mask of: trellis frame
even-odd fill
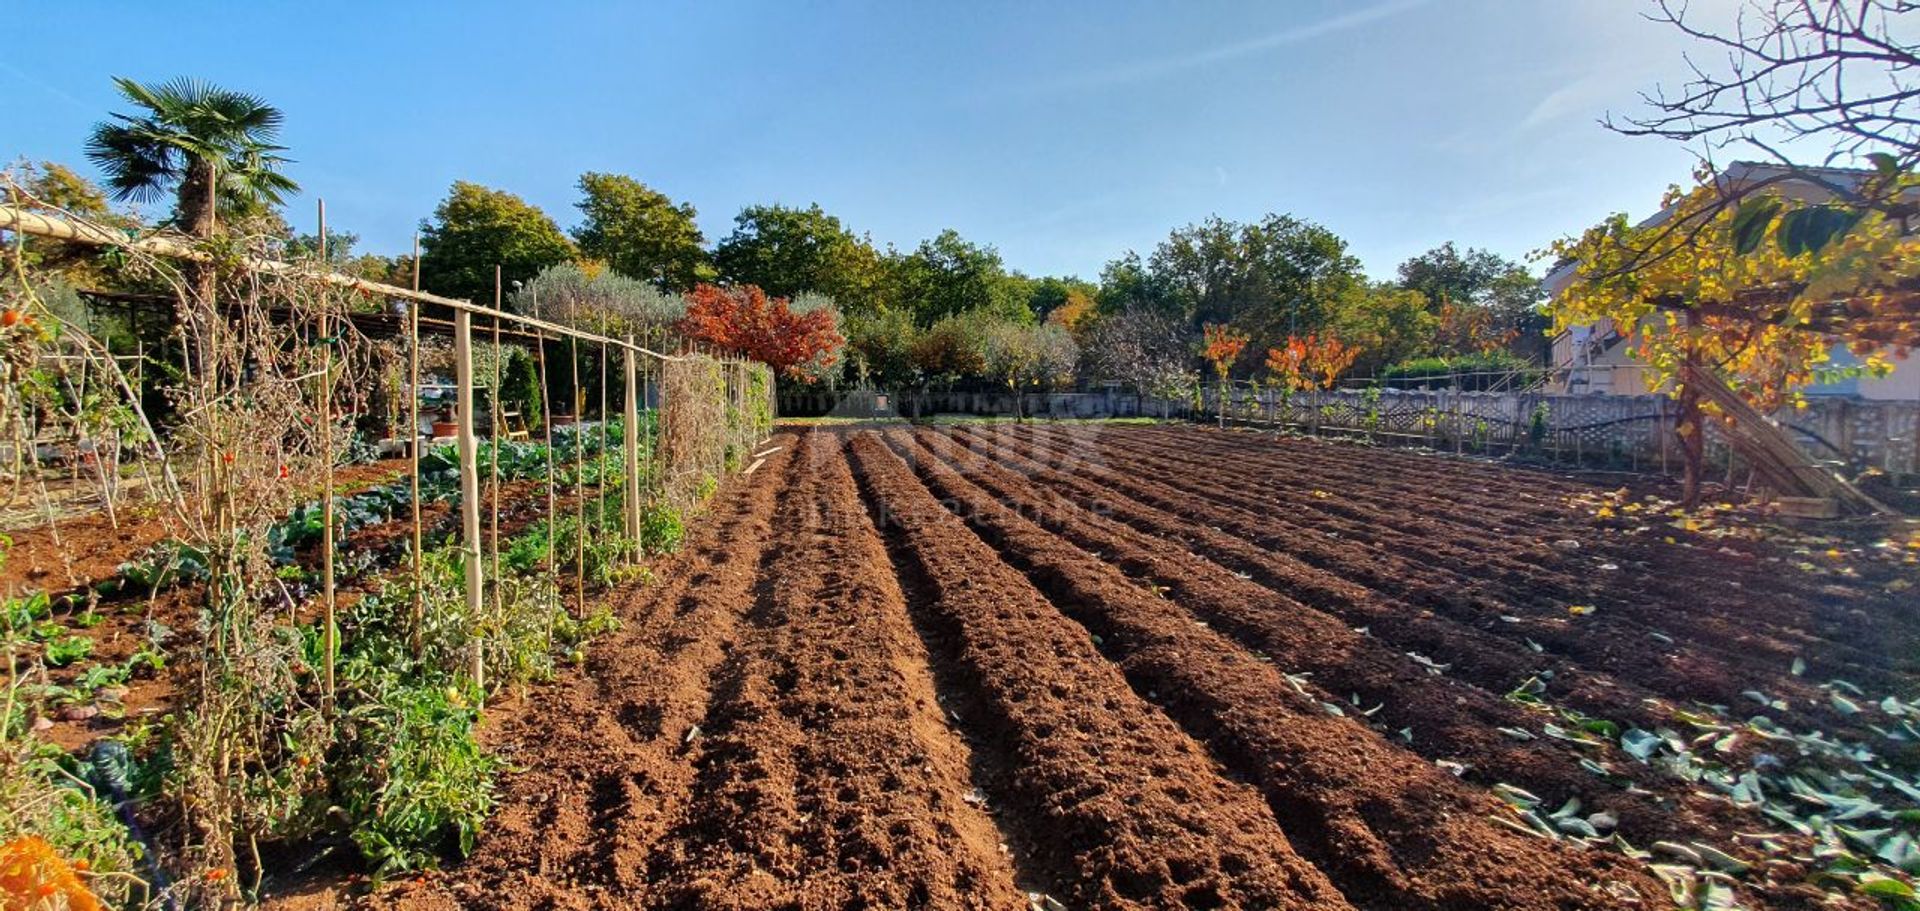
[[[669,355],[638,344],[632,339],[619,339],[530,316],[506,312],[502,306],[496,266],[496,304],[491,307],[419,290],[419,240],[416,234],[412,288],[404,288],[321,269],[256,257],[241,258],[235,265],[244,270],[307,281],[407,303],[408,373],[412,394],[409,452],[412,464],[413,537],[412,572],[416,633],[423,623],[419,470],[418,407],[420,326],[429,322],[421,312],[427,305],[451,311],[456,364],[456,447],[464,470],[460,472],[462,547],[468,617],[480,618],[487,584],[479,511],[480,501],[473,367],[473,321],[476,316],[491,321],[497,350],[503,325],[515,326],[519,337],[533,341],[540,348],[542,396],[546,391],[545,342],[566,339],[574,352],[575,421],[583,420],[577,360],[580,345],[601,347],[602,441],[605,437],[610,352],[622,352],[626,396],[623,464],[627,474],[622,527],[637,540],[640,524],[637,389],[644,357],[650,363],[719,360],[729,385],[728,402],[738,395],[731,380],[740,361],[697,355]],[[89,245],[120,248],[177,260],[214,262],[216,257],[192,245],[191,239],[158,235],[136,236],[11,205],[0,205],[0,230]],[[331,695],[336,647],[332,606],[333,480],[329,458],[322,495],[327,594],[325,690]],[[576,567],[576,609],[584,609],[584,490],[576,490],[576,519],[581,522]],[[484,692],[484,656],[477,636],[469,673]],[[576,434],[576,471],[584,467],[584,433]],[[321,263],[325,262],[325,212],[320,201]],[[320,408],[326,418],[331,385],[323,379]],[[552,402],[545,402],[546,439],[551,444]],[[555,499],[550,488],[548,516],[551,549]],[[331,318],[322,315],[321,339],[329,338]],[[501,384],[496,376],[492,398],[496,412]],[[497,447],[502,431],[496,419],[493,435]],[[498,548],[496,515],[494,547],[497,579]],[[658,440],[650,458],[661,461]]]

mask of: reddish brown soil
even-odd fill
[[[1538,731],[1555,716],[1505,697],[1529,678],[1547,679],[1546,700],[1624,724],[1679,726],[1674,712],[1757,689],[1788,702],[1780,722],[1851,733],[1877,719],[1840,717],[1816,684],[1834,675],[1887,691],[1911,692],[1919,621],[1884,589],[1890,570],[1786,575],[1791,556],[1760,540],[1636,530],[1566,503],[1606,491],[1579,479],[1452,459],[1193,429],[1024,427],[784,433],[759,473],[728,482],[682,552],[654,567],[656,583],[610,596],[625,626],[591,648],[585,671],[491,710],[486,738],[512,762],[497,815],[470,859],[369,896],[344,888],[305,895],[287,908],[350,902],[393,908],[1024,908],[1040,893],[1073,908],[1582,909],[1667,907],[1666,888],[1625,854],[1519,834],[1491,787],[1504,783],[1613,814],[1629,843],[1708,843],[1757,864],[1738,886],[1745,908],[1861,907],[1807,886],[1804,871],[1759,853],[1738,835],[1769,828],[1760,816],[1642,766],[1613,747],[1510,738],[1500,728]],[[1632,780],[1599,778],[1582,763],[1604,762]]]
[[[82,751],[95,740],[120,733],[128,724],[162,715],[174,705],[180,682],[195,672],[196,635],[205,587],[194,583],[152,594],[120,594],[55,607],[53,618],[67,627],[67,633],[91,639],[94,647],[86,659],[64,668],[38,668],[43,682],[70,686],[91,666],[122,663],[148,642],[153,623],[172,631],[162,644],[167,654],[168,666],[159,673],[142,668],[119,692],[110,691],[90,705],[99,711],[88,716],[85,706],[65,707],[51,712],[41,736],[68,751]],[[164,520],[122,516],[121,528],[113,531],[103,515],[61,522],[62,552],[46,528],[30,530],[16,540],[26,542],[23,563],[8,563],[5,579],[25,590],[86,593],[84,587],[116,576],[120,565],[147,547],[173,536]],[[355,530],[343,543],[341,554],[372,553],[387,570],[396,566],[410,545],[411,523],[405,516]],[[545,514],[544,482],[522,480],[501,485],[500,534],[503,541],[528,528]],[[389,480],[406,466],[392,460],[343,468],[336,479],[343,496]],[[343,609],[383,584],[379,571],[342,580],[336,604]],[[422,522],[429,535],[454,520],[449,502],[423,503]],[[321,601],[310,592],[297,609],[297,621],[314,623],[320,617]],[[28,569],[62,553],[79,555],[57,574]],[[323,560],[316,543],[296,554],[298,563],[316,573]],[[562,492],[556,504],[561,511],[571,510],[575,495]],[[483,484],[483,514],[491,514],[492,492]]]
[[[148,547],[180,533],[169,513],[152,504],[137,504],[122,510],[116,525],[103,510],[57,520],[51,527],[43,524],[2,533],[11,541],[0,561],[0,596],[43,590],[61,592],[114,577],[120,565]],[[336,489],[344,496],[402,476],[409,464],[402,460],[390,459],[372,463],[342,467],[336,473]]]

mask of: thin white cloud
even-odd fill
[[[1547,94],[1531,109],[1518,127],[1522,130],[1528,130],[1554,122],[1570,115],[1597,117],[1612,103],[1617,103],[1624,97],[1631,98],[1630,78],[1623,78],[1616,72],[1596,72],[1576,79]]]
[[[1115,68],[1078,75],[1051,84],[1049,88],[1056,90],[1101,88],[1149,80],[1313,40],[1337,33],[1365,26],[1427,4],[1431,0],[1386,0],[1322,20],[1295,26],[1248,40],[1159,59],[1142,61]]]
[[[22,82],[39,89],[66,102],[75,107],[83,109],[93,109],[89,105],[71,94],[10,64],[0,61],[0,71],[4,71]]]

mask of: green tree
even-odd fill
[[[914,351],[922,332],[914,323],[911,314],[896,308],[883,308],[873,313],[847,315],[845,323],[848,359],[857,379],[883,389],[904,392],[920,389],[923,379],[914,360]]]
[[[284,149],[274,143],[284,114],[257,96],[226,90],[195,79],[176,79],[150,87],[122,77],[113,79],[123,97],[143,110],[139,115],[113,114],[114,120],[96,125],[86,145],[86,155],[101,171],[114,198],[149,203],[171,195],[175,203],[173,222],[195,237],[211,237],[218,217],[244,214],[279,203],[299,186],[278,170],[287,160],[276,153]]]
[[[421,271],[423,287],[436,293],[491,303],[494,287],[494,266],[501,265],[506,288],[516,281],[528,281],[546,267],[572,260],[575,248],[549,216],[516,195],[458,180],[436,209],[432,219],[421,224]]]
[[[1290,336],[1303,335],[1325,326],[1335,302],[1363,279],[1360,262],[1347,251],[1346,242],[1325,227],[1286,215],[1270,214],[1258,222],[1243,225],[1216,217],[1172,232],[1147,259],[1146,270],[1153,286],[1164,290],[1168,304],[1193,325],[1229,325],[1249,334],[1251,342],[1242,353],[1244,358],[1259,361],[1259,354]]]
[[[1102,270],[1096,300],[1100,313],[1109,315],[1125,313],[1151,312],[1185,318],[1179,305],[1174,299],[1162,277],[1150,271],[1137,252],[1129,251],[1120,258],[1109,262]]]
[[[603,261],[620,274],[651,282],[670,290],[684,290],[714,277],[704,249],[705,239],[695,221],[697,212],[691,204],[676,204],[668,197],[631,177],[617,174],[589,172],[581,176],[577,185],[584,197],[577,205],[584,215],[584,221],[572,234],[582,254]]]
[[[1028,306],[1036,318],[1044,319],[1079,296],[1091,300],[1099,291],[1098,287],[1076,277],[1056,277],[1048,276],[1031,280],[1028,298]]]
[[[1335,303],[1330,322],[1334,336],[1358,348],[1361,352],[1351,368],[1356,375],[1377,375],[1387,366],[1433,353],[1438,319],[1431,311],[1426,296],[1418,290],[1406,289],[1393,284],[1365,282],[1354,286]]]
[[[1546,298],[1540,282],[1523,265],[1482,249],[1469,248],[1462,252],[1451,241],[1404,261],[1398,268],[1401,287],[1423,293],[1431,310],[1437,313],[1448,305],[1476,308],[1485,314],[1484,320],[1494,332],[1515,334],[1512,346],[1517,354],[1537,359],[1544,356],[1546,344],[1544,332],[1550,321],[1541,308]]]
[[[946,318],[975,311],[989,312],[999,319],[1028,324],[1034,319],[1027,302],[1031,291],[1024,276],[1009,275],[997,250],[970,242],[949,228],[932,239],[922,242],[912,253],[891,255],[888,268],[895,299],[914,314],[917,323],[928,327]]]
[[[713,257],[720,280],[734,285],[754,284],[774,296],[793,297],[809,290],[832,297],[848,315],[876,313],[882,305],[886,275],[882,257],[869,241],[848,231],[839,219],[814,204],[803,209],[774,205],[747,206],[735,218],[734,230],[718,244]]]
[[[674,325],[686,314],[686,301],[681,295],[664,292],[650,283],[605,269],[590,270],[575,263],[567,262],[548,267],[509,296],[508,305],[515,312],[535,316],[595,332],[605,332],[616,337],[633,336],[645,342],[664,342]]]

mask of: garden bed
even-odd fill
[[[656,568],[663,584],[621,596],[613,606],[625,627],[589,650],[586,676],[557,683],[510,710],[493,737],[512,763],[494,825],[468,861],[376,894],[373,903],[398,907],[1008,907],[1592,908],[1876,906],[1914,866],[1916,696],[1912,528],[1834,540],[1775,528],[1744,512],[1675,516],[1654,489],[1623,492],[1573,477],[1467,460],[1200,428],[997,426],[790,431],[755,477],[726,487],[687,551]]]

